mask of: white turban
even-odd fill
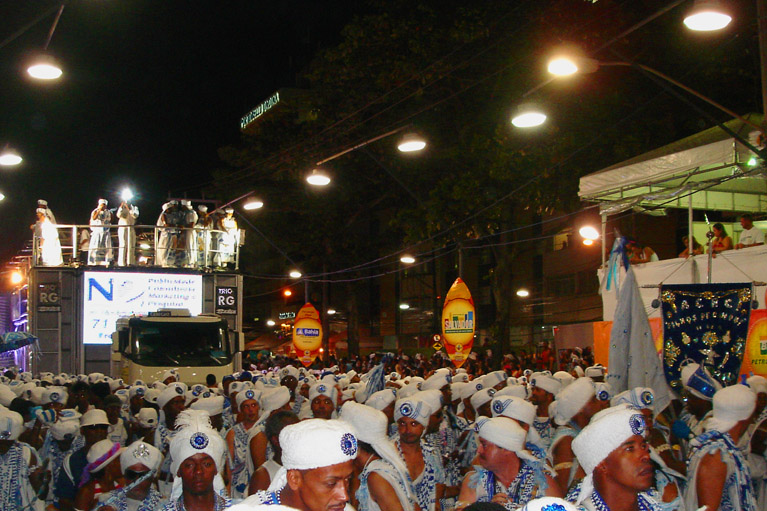
[[[585,369],[585,376],[590,378],[599,377],[603,377],[605,374],[605,367],[600,364],[596,364]]]
[[[507,377],[505,371],[494,371],[485,375],[481,379],[484,387],[493,387],[505,381]]]
[[[186,401],[186,393],[184,389],[180,386],[173,385],[169,385],[160,393],[157,399],[157,403],[158,407],[162,410],[168,402],[177,397],[183,397]]]
[[[717,391],[713,398],[713,416],[704,423],[705,430],[714,430],[725,433],[732,429],[739,421],[750,418],[756,406],[756,394],[748,387],[740,384],[736,384]]]
[[[600,401],[610,401],[613,396],[613,390],[609,383],[603,382],[595,382],[595,394],[596,398]]]
[[[489,442],[501,448],[515,453],[521,458],[533,461],[537,460],[530,452],[525,449],[526,432],[520,425],[515,422],[499,417],[492,418],[482,417],[479,416],[474,427],[480,437]]]
[[[696,363],[692,362],[685,365],[681,368],[680,374],[680,378],[684,388],[694,396],[704,400],[711,401],[715,393],[723,387],[714,379],[705,368]]]
[[[170,471],[175,477],[171,497],[172,501],[180,496],[182,491],[182,479],[178,475],[179,467],[184,460],[197,454],[207,454],[215,461],[218,473],[214,479],[214,490],[224,489],[224,485],[221,477],[226,449],[226,443],[217,431],[212,428],[209,415],[201,410],[185,410],[180,413],[176,420],[177,429],[170,443],[169,453],[172,461]]]
[[[322,382],[318,382],[311,386],[309,390],[309,402],[311,403],[316,397],[321,396],[325,396],[329,398],[335,407],[337,400],[337,388],[333,385],[329,385]]]
[[[469,379],[469,375],[465,371],[461,372],[460,369],[458,371],[452,378],[453,383],[468,383]]]
[[[69,439],[73,439],[78,435],[80,427],[79,421],[73,420],[66,420],[62,421],[60,420],[53,423],[50,427],[49,431],[55,440],[62,441]]]
[[[531,380],[531,387],[538,387],[551,394],[555,395],[561,390],[562,386],[559,380],[556,379],[549,375],[541,374],[534,375]]]
[[[284,487],[287,481],[287,470],[308,470],[340,464],[355,459],[358,451],[357,440],[348,424],[338,420],[310,419],[283,428],[279,436],[279,442],[282,449],[282,467],[276,474],[267,491],[276,491]]]
[[[298,379],[300,373],[299,373],[298,369],[291,365],[289,365],[280,370],[279,374],[281,379],[287,376],[292,376],[297,379]]]
[[[10,406],[11,401],[17,397],[15,393],[11,389],[11,388],[6,385],[0,385],[0,405],[7,407]]]
[[[455,382],[450,385],[451,392],[451,396],[453,401],[460,400],[463,392],[466,387],[470,386],[470,383],[466,382]]]
[[[531,500],[522,507],[519,511],[577,511],[580,509],[571,503],[563,499],[555,497],[541,497],[536,499]]]
[[[392,465],[398,472],[403,482],[409,481],[409,477],[407,468],[394,445],[388,438],[388,419],[384,413],[368,406],[352,402],[346,402],[341,409],[340,419],[351,426],[358,440],[370,444],[377,454]],[[409,484],[405,484],[406,490],[409,496],[412,490]]]
[[[41,401],[41,404],[55,403],[66,404],[68,398],[68,394],[65,388],[59,387],[48,387],[43,390]]]
[[[568,423],[595,395],[595,389],[594,382],[589,378],[584,377],[576,380],[571,384],[561,390],[556,396],[557,407],[554,419],[557,424],[564,425]]]
[[[137,395],[143,397],[146,393],[148,389],[145,385],[134,385],[129,388],[129,397],[132,398]]]
[[[153,408],[141,408],[135,416],[140,426],[144,428],[156,428],[158,424],[158,415],[157,411]]]
[[[578,504],[593,492],[593,471],[609,454],[634,435],[644,436],[646,432],[646,425],[644,416],[637,410],[627,405],[621,405],[601,411],[594,415],[590,423],[572,440],[572,449],[587,477],[583,480],[581,492],[575,504]]]
[[[569,373],[565,371],[558,371],[552,375],[553,378],[560,382],[562,390],[563,389],[568,386],[577,379]]]
[[[756,395],[762,393],[767,394],[767,378],[757,375],[755,375],[748,378],[746,382],[751,388]]]
[[[383,410],[396,400],[397,394],[396,390],[388,388],[374,393],[366,400],[365,404],[379,410]]]
[[[139,440],[126,447],[120,455],[120,463],[123,474],[129,467],[139,463],[147,467],[152,471],[156,471],[159,467],[163,459],[161,451],[155,447],[141,440]]]
[[[260,409],[258,422],[260,423],[266,420],[271,412],[280,408],[290,402],[290,392],[288,388],[283,386],[264,390],[259,400]]]
[[[17,440],[22,432],[24,423],[23,418],[19,413],[6,409],[2,409],[0,412],[0,440]]]
[[[105,199],[99,199],[98,202],[99,205],[104,204],[102,205],[107,205],[108,203],[109,202]]]
[[[224,402],[225,398],[222,396],[215,396],[213,397],[203,398],[199,399],[193,403],[190,408],[194,410],[201,410],[206,411],[209,415],[211,417],[222,414],[224,407]]]
[[[637,387],[636,388],[622,392],[614,397],[610,401],[611,406],[617,406],[623,404],[627,404],[639,409],[647,408],[646,409],[654,410],[654,394],[651,388]]]
[[[492,388],[485,388],[487,389],[482,389],[474,393],[471,397],[470,402],[476,412],[480,407],[486,403],[490,402],[496,394],[496,390]]]
[[[441,410],[443,405],[442,400],[443,397],[441,391],[434,389],[429,389],[415,394],[415,398],[425,401],[428,405],[432,411],[432,414],[436,413]]]
[[[399,399],[395,402],[394,413],[394,420],[397,421],[403,417],[415,420],[425,428],[428,424],[429,418],[434,412],[427,402],[417,396]]]
[[[421,390],[427,390],[432,389],[439,390],[446,385],[452,382],[450,369],[444,368],[439,368],[434,374],[424,381],[421,387]]]
[[[499,397],[497,393],[495,398],[493,398],[491,408],[493,416],[503,416],[511,418],[532,426],[536,416],[536,407],[531,403],[517,396],[503,396]]]
[[[508,385],[502,389],[496,392],[495,397],[508,396],[513,396],[518,397],[524,400],[528,397],[527,387],[523,385],[515,384],[511,384],[513,385]]]
[[[243,402],[247,400],[253,400],[257,402],[261,396],[262,391],[253,389],[247,389],[238,393],[235,399],[238,410]]]

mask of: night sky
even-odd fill
[[[99,197],[108,198],[111,207],[117,207],[119,191],[125,184],[134,187],[141,212],[139,224],[154,224],[166,196],[199,198],[199,189],[211,180],[211,170],[222,166],[216,149],[237,142],[240,118],[279,88],[296,85],[296,77],[319,48],[336,43],[342,26],[352,18],[360,2],[303,0],[264,1],[76,0],[66,6],[49,48],[65,69],[62,79],[47,83],[32,80],[26,76],[25,58],[43,45],[55,16],[55,11],[15,39],[0,47],[0,145],[9,144],[25,158],[18,167],[0,167],[0,191],[7,196],[0,206],[3,263],[20,250],[31,235],[28,226],[33,222],[37,198],[47,199],[59,223],[85,224]],[[8,1],[0,4],[0,41],[6,39],[57,3],[40,1]]]

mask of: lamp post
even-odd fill
[[[44,45],[42,51],[30,65],[27,69],[27,73],[33,78],[40,80],[54,80],[59,78],[64,73],[56,60],[48,52],[48,48],[55,30],[63,12],[65,5],[66,4],[62,3],[53,22]]]

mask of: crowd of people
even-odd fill
[[[682,367],[683,396],[660,409],[650,388],[632,388],[616,394],[609,384],[606,368],[598,364],[583,367],[583,352],[572,351],[568,371],[514,369],[519,357],[505,356],[500,369],[486,368],[490,356],[473,357],[474,364],[455,370],[445,358],[379,354],[320,369],[305,369],[291,359],[263,357],[220,382],[209,374],[205,384],[180,382],[175,370],[167,370],[159,382],[126,382],[100,374],[76,375],[4,371],[0,384],[0,495],[4,509],[72,511],[269,509],[390,511],[423,511],[524,509],[528,511],[665,511],[690,510],[755,511],[766,507],[767,379],[756,375],[724,389],[704,367],[692,362]]]
[[[208,212],[208,207],[201,203],[195,211],[190,200],[171,200],[162,205],[162,211],[155,225],[153,259],[150,264],[163,267],[185,267],[226,268],[232,266],[236,261],[237,248],[243,240],[235,218],[233,207]],[[92,266],[131,266],[150,263],[149,256],[137,262],[137,239],[135,226],[139,217],[139,208],[127,200],[122,200],[118,207],[110,209],[108,199],[99,199],[97,206],[91,213],[89,219],[90,229],[82,229],[76,242],[81,254],[80,263]],[[37,245],[36,262],[44,266],[59,266],[63,264],[62,249],[56,218],[45,200],[38,200],[37,221],[31,226]],[[116,231],[117,250],[114,246],[113,237]],[[148,249],[142,249],[141,254],[149,254]],[[116,218],[116,230],[112,229]]]
[[[735,244],[722,223],[715,223],[711,230],[712,237],[708,252],[712,253],[713,257],[722,252],[729,250],[736,250],[765,244],[765,234],[754,225],[752,215],[744,214],[739,217],[742,230],[739,236],[739,242]],[[629,240],[626,246],[630,264],[641,264],[658,261],[659,257],[653,249],[637,240]],[[681,241],[685,248],[678,256],[685,259],[691,255],[701,255],[706,251],[693,235],[692,242],[692,254],[690,250],[689,236],[684,236]]]

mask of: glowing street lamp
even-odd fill
[[[546,114],[534,105],[527,104],[525,105],[520,105],[516,110],[512,117],[511,122],[515,127],[522,128],[536,127],[544,123],[547,118]]]
[[[697,31],[715,31],[725,28],[732,20],[731,16],[718,0],[696,0],[694,4],[693,8],[685,18],[684,23],[689,29]]]
[[[521,288],[517,290],[516,295],[521,298],[525,298],[529,297],[530,293],[527,289],[523,288]]]
[[[403,137],[397,146],[400,152],[414,152],[422,150],[426,147],[426,143],[424,139],[414,133],[406,133]]]
[[[596,228],[592,226],[584,226],[579,229],[579,233],[581,237],[582,237],[586,240],[595,240],[599,239],[600,235]]]
[[[288,297],[292,296],[292,291],[289,289],[287,289],[283,291],[283,295],[286,297]]]
[[[297,279],[302,277],[302,273],[300,271],[296,270],[292,270],[289,272],[289,276],[294,279]]]
[[[63,72],[57,61],[50,54],[42,53],[33,61],[27,69],[27,73],[33,78],[40,80],[54,80],[59,78],[62,76]]]
[[[17,285],[15,284],[20,284],[23,280],[23,275],[18,271],[14,271],[11,275],[11,283]]]
[[[270,319],[266,321],[266,325],[271,327],[274,326],[275,326],[276,322]]]
[[[262,201],[256,198],[251,198],[243,205],[243,209],[250,211],[262,208],[264,204]]]
[[[0,165],[5,166],[14,166],[20,164],[22,161],[22,157],[14,150],[10,147],[6,146],[0,154]]]
[[[5,199],[5,195],[1,192],[0,193],[0,201],[3,201]]]
[[[411,255],[405,254],[400,259],[401,262],[405,264],[412,264],[415,262],[415,258]]]
[[[328,309],[327,312],[328,315],[335,315],[337,311],[336,310],[331,308],[332,309]]]
[[[311,173],[306,179],[309,184],[313,186],[324,186],[328,185],[331,181],[330,177],[321,170],[316,168],[314,168]]]
[[[410,305],[406,303],[401,303],[399,306],[400,309],[403,310],[408,310],[410,307]]]
[[[594,240],[590,239],[583,239],[582,243],[586,246],[591,246],[594,244]]]

